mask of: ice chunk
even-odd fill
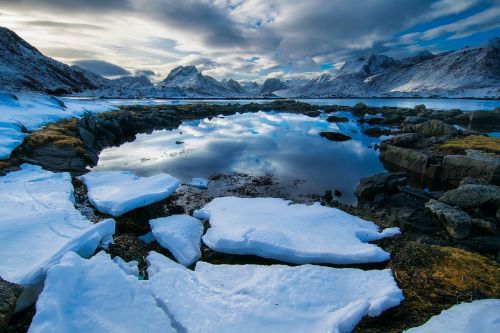
[[[36,295],[35,286],[43,282],[46,270],[59,261],[66,252],[73,251],[83,256],[91,256],[101,242],[109,242],[114,232],[115,222],[111,219],[94,224],[90,223],[74,206],[73,189],[70,175],[66,173],[54,173],[44,170],[38,166],[23,164],[20,171],[12,172],[0,178],[0,274],[4,279],[25,286],[25,292],[18,303],[18,308],[22,308],[33,302]]]
[[[410,329],[405,331],[407,333],[425,333],[442,332],[465,333],[485,333],[500,332],[500,299],[487,299],[471,302],[473,303],[462,303],[454,306],[447,310],[441,312],[441,314],[434,316],[422,326]]]
[[[87,187],[90,202],[101,212],[115,216],[119,216],[134,209],[152,204],[168,197],[177,189],[180,183],[177,179],[167,174],[159,174],[148,177],[139,177],[128,171],[94,171],[80,177]]]
[[[117,256],[113,258],[113,262],[117,264],[126,274],[131,275],[137,277],[139,277],[138,261],[133,260],[133,261],[128,262],[124,261],[121,257]]]
[[[190,182],[186,183],[186,185],[197,188],[202,189],[206,189],[208,188],[209,180],[204,178],[192,178]]]
[[[147,233],[143,235],[138,237],[141,241],[147,244],[151,244],[154,240],[155,242],[155,238],[152,232],[147,232]]]
[[[200,249],[201,239],[203,232],[203,225],[199,220],[188,215],[175,215],[171,216],[150,220],[150,227],[155,238],[161,246],[167,249],[172,253],[179,263],[185,266],[189,266],[198,260],[201,255]]]
[[[275,198],[246,198],[224,197],[215,199],[204,207],[194,213],[195,217],[210,221],[210,227],[203,237],[204,243],[212,249],[220,252],[245,255],[250,254],[297,264],[310,263],[321,263],[344,264],[378,262],[388,260],[390,255],[379,247],[367,242],[398,234],[399,228],[390,228],[382,231],[373,223],[334,208],[325,207],[318,204],[311,205],[293,204],[289,201]]]
[[[363,316],[379,316],[383,310],[399,305],[403,298],[402,293],[395,282],[390,270],[380,270],[340,269],[309,265],[294,267],[279,265],[266,266],[256,265],[214,265],[202,262],[197,263],[195,271],[191,271],[159,254],[153,252],[147,257],[150,287],[158,302],[168,311],[175,326],[184,332],[231,332],[246,333],[285,332],[290,333],[301,332],[349,332]]]
[[[162,309],[158,307],[154,298],[149,291],[140,280],[123,272],[103,251],[90,259],[86,260],[71,252],[63,257],[60,263],[49,270],[43,291],[36,304],[36,313],[29,329],[29,333],[73,332],[91,332],[96,333],[103,332],[176,332],[172,327],[169,318]]]

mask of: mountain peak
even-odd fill
[[[496,49],[500,48],[500,38],[498,37],[494,37],[486,42],[485,44],[487,47],[498,48]]]

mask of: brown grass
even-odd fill
[[[76,148],[83,147],[83,143],[77,135],[76,133],[77,129],[77,119],[71,119],[48,125],[41,129],[41,130],[30,133],[30,134],[26,140],[26,144],[31,145],[41,145],[50,143],[59,146],[71,146]]]
[[[438,144],[438,149],[451,150],[456,150],[475,149],[490,152],[496,153],[500,153],[500,138],[483,136],[479,135],[472,135],[463,137],[456,139],[450,140],[439,145]]]
[[[400,306],[387,311],[379,317],[373,318],[365,318],[356,329],[355,332],[371,332],[383,333],[400,332],[408,328],[423,325],[429,318],[458,303],[472,301],[478,299],[500,297],[500,265],[485,257],[463,250],[451,247],[431,246],[409,241],[398,249],[395,247],[393,251],[393,257],[389,265],[399,286],[403,291],[405,299]]]

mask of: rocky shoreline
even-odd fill
[[[382,125],[391,127],[390,133],[379,131],[379,127],[370,127],[366,130],[376,136],[396,134],[380,144],[380,158],[390,172],[375,175],[361,180],[356,192],[359,204],[355,207],[345,205],[335,200],[331,192],[324,195],[303,195],[303,203],[318,201],[325,205],[339,208],[372,221],[383,227],[400,227],[402,235],[377,242],[381,247],[393,254],[389,263],[358,266],[364,269],[390,267],[406,298],[401,306],[387,311],[377,318],[365,318],[354,332],[399,332],[403,329],[423,323],[430,317],[458,302],[486,298],[500,298],[500,140],[482,135],[486,131],[498,131],[500,127],[500,110],[468,112],[427,110],[423,105],[408,109],[386,107],[374,108],[359,104],[353,107],[321,106],[280,100],[264,104],[229,105],[127,106],[115,111],[98,115],[88,114],[80,119],[73,119],[51,124],[39,131],[30,133],[22,145],[15,150],[9,160],[0,163],[0,173],[6,173],[17,169],[21,163],[37,164],[50,171],[67,171],[76,176],[87,172],[86,167],[96,165],[101,149],[133,140],[138,133],[149,133],[155,130],[176,128],[184,121],[249,112],[272,111],[298,113],[313,117],[323,112],[348,111],[358,116],[369,114],[370,118],[359,119],[370,125]],[[148,220],[161,216],[185,213],[190,214],[216,196],[227,195],[246,197],[273,196],[287,199],[287,191],[271,177],[257,177],[245,175],[214,175],[210,178],[213,189],[209,191],[183,186],[172,197],[149,206],[137,209],[118,218],[114,245],[110,246],[109,252],[126,260],[138,260],[143,277],[147,251],[154,250],[172,256],[156,243],[145,244],[137,238],[149,230]],[[203,245],[201,260],[212,263],[249,263],[270,264],[276,262],[256,257],[220,254]],[[104,217],[89,205],[85,187],[78,179],[74,178],[76,205],[87,216],[96,221]],[[5,332],[24,332],[34,312],[33,308],[14,316]],[[345,121],[333,118],[329,121]]]

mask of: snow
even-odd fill
[[[149,266],[148,270],[150,287],[160,305],[167,309],[176,328],[183,332],[230,332],[247,333],[285,332],[289,333],[302,332],[349,332],[363,316],[378,316],[386,309],[399,305],[404,298],[389,269],[381,270],[338,269],[311,265],[292,267],[281,265],[214,265],[198,261],[194,272],[155,252],[151,252],[147,259]]]
[[[442,311],[441,314],[434,316],[422,326],[410,329],[405,331],[407,333],[438,333],[442,332],[465,333],[487,333],[500,332],[500,299],[485,299],[476,301],[469,303],[462,303],[454,306],[447,310]]]
[[[36,305],[36,312],[28,332],[33,333],[84,332],[103,333],[112,332],[129,333],[142,332],[176,332],[171,326],[170,318],[157,306],[156,301],[142,281],[125,273],[110,259],[109,255],[102,252],[87,260],[81,258],[74,253],[69,252],[63,257],[60,263],[49,270],[44,288]]]
[[[186,185],[197,188],[202,189],[206,189],[208,188],[209,180],[205,178],[192,178],[190,182],[186,183]]]
[[[120,257],[117,256],[113,258],[113,262],[118,265],[119,268],[123,270],[126,274],[131,275],[137,277],[139,277],[138,261],[132,260],[134,261],[126,262]]]
[[[18,303],[18,307],[28,306],[36,295],[31,294],[30,288],[43,282],[46,270],[56,263],[67,251],[73,251],[83,256],[88,256],[92,255],[100,243],[106,243],[110,241],[115,229],[115,221],[110,219],[94,224],[90,223],[74,206],[73,189],[71,181],[71,176],[67,173],[53,173],[42,169],[38,166],[23,164],[20,171],[12,172],[0,178],[0,242],[0,276],[8,281],[23,285],[26,289],[26,293]]]
[[[134,209],[152,204],[168,197],[175,192],[180,183],[177,179],[167,174],[159,174],[148,177],[138,177],[134,173],[127,171],[93,171],[80,177],[88,188],[88,196],[91,203],[101,212],[115,216],[119,216]]]
[[[155,238],[161,246],[167,249],[172,253],[179,263],[185,266],[189,266],[198,260],[201,256],[200,248],[203,231],[203,224],[198,220],[188,215],[174,215],[155,219],[149,221],[152,232]]]
[[[216,198],[201,209],[194,212],[194,217],[210,221],[210,227],[203,237],[203,242],[213,250],[227,253],[244,255],[250,254],[297,264],[314,263],[349,264],[375,262],[381,262],[389,259],[390,254],[375,245],[367,242],[399,234],[399,228],[389,228],[382,231],[373,223],[334,208],[325,207],[318,204],[311,205],[293,204],[289,201],[275,198],[247,198],[224,197]]]
[[[154,240],[155,242],[155,238],[152,232],[147,232],[147,233],[143,235],[138,237],[141,241],[147,244],[151,244]]]

